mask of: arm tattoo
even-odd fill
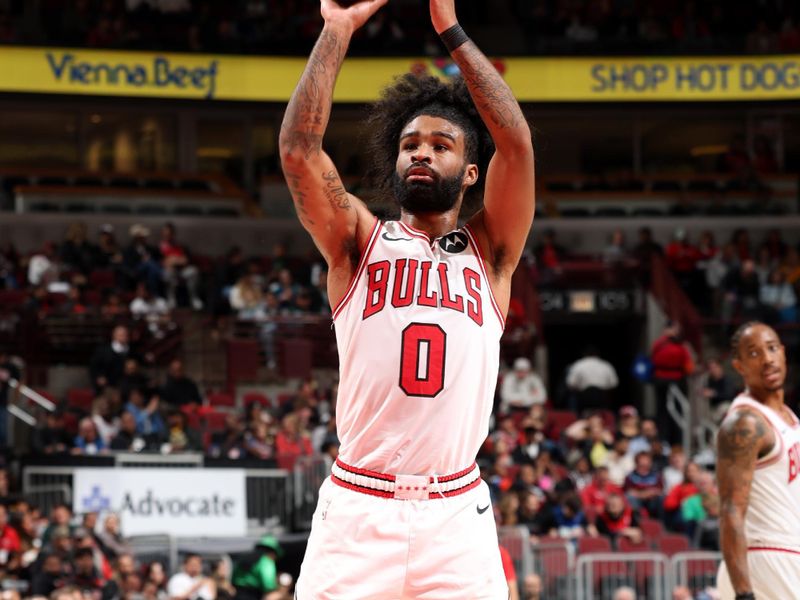
[[[324,29],[311,54],[305,70],[290,100],[281,129],[281,142],[287,151],[291,152],[299,149],[306,160],[321,153],[323,134],[330,116],[334,85],[345,56],[347,44],[336,31]]]
[[[737,460],[748,457],[754,452],[758,453],[760,443],[766,434],[766,430],[763,420],[748,412],[741,411],[725,419],[721,427],[718,438],[719,448],[719,456],[729,460]]]
[[[525,118],[511,90],[496,69],[474,43],[469,41],[453,52],[453,58],[458,65],[473,97],[475,104],[488,126],[492,125],[501,130],[515,127]]]
[[[286,180],[294,201],[300,221],[304,225],[314,225],[315,223],[310,217],[306,205],[305,207],[307,194],[302,185],[302,174],[297,172],[285,169],[285,174]]]
[[[335,171],[332,170],[327,173],[323,173],[322,177],[325,182],[324,192],[332,208],[344,210],[350,209],[351,205],[348,194],[341,180]]]

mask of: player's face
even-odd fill
[[[396,167],[393,184],[395,195],[402,208],[412,213],[425,212],[445,212],[456,206],[466,188],[477,181],[477,166],[465,163],[465,136],[461,128],[445,119],[421,114],[408,123],[401,132]]]
[[[786,375],[786,366],[785,349],[773,328],[763,325],[756,325],[747,329],[742,336],[737,357],[733,361],[733,366],[742,377],[747,388],[753,391],[773,392],[783,389]]]

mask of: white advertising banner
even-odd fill
[[[74,471],[73,500],[75,512],[116,512],[120,517],[122,532],[124,536],[163,534],[178,536],[246,536],[245,470],[221,469],[193,469],[79,468]]]

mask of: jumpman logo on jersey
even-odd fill
[[[455,231],[440,239],[439,244],[443,250],[449,253],[455,254],[463,252],[467,248],[468,240],[467,235],[461,232]]]

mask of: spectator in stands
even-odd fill
[[[651,261],[654,256],[659,256],[663,255],[663,248],[653,238],[652,228],[648,227],[642,227],[638,233],[638,243],[634,246],[632,254],[635,259],[645,268],[649,270]]]
[[[614,434],[604,426],[602,418],[599,414],[592,414],[587,418],[578,420],[568,426],[564,433],[567,438],[578,444],[581,452],[589,458],[593,466],[602,465],[607,456],[607,447],[613,442]]]
[[[131,547],[121,535],[119,517],[114,513],[108,513],[104,519],[102,531],[96,534],[96,541],[109,560],[116,560],[119,568],[121,561],[125,563],[125,567],[124,571],[132,571],[134,567],[134,559],[131,553]]]
[[[142,372],[138,358],[135,356],[130,356],[125,359],[123,369],[123,373],[117,384],[116,389],[119,392],[120,398],[127,398],[133,389],[146,389],[150,388],[149,379],[146,374]],[[104,393],[107,395],[111,394],[112,405],[114,408],[114,412],[118,412],[118,403],[113,391],[111,392],[107,391]]]
[[[103,224],[100,228],[98,236],[98,243],[95,249],[95,261],[93,267],[100,269],[113,269],[115,273],[119,271],[123,261],[123,255],[114,235],[114,229],[112,224]]]
[[[628,252],[625,246],[625,237],[624,232],[620,229],[615,229],[611,234],[608,245],[603,249],[602,256],[604,263],[611,266],[618,265],[626,262],[628,258]]]
[[[558,277],[562,271],[562,263],[566,253],[565,249],[557,243],[555,230],[551,229],[547,229],[543,234],[542,241],[535,250],[536,262],[542,278],[542,283],[545,283]]]
[[[188,426],[186,414],[180,410],[173,410],[167,415],[168,435],[168,442],[170,446],[170,451],[174,453],[181,452],[200,452],[203,448],[202,442],[199,433],[192,428]]]
[[[14,554],[21,552],[21,545],[19,536],[17,532],[9,523],[9,516],[7,506],[0,503],[0,571],[4,570],[9,564]]]
[[[576,493],[566,493],[554,508],[552,512],[552,519],[550,532],[550,536],[570,540],[574,540],[587,535],[593,537],[597,536],[597,531],[594,525],[588,521],[582,506],[580,498]]]
[[[167,600],[169,597],[166,590],[168,579],[163,564],[157,561],[152,561],[147,567],[144,574],[145,576],[143,584],[143,589],[148,590],[155,596],[155,600]]]
[[[676,445],[672,447],[668,460],[668,465],[663,469],[662,473],[664,481],[664,492],[668,495],[676,486],[681,484],[684,480],[687,461],[683,446]]]
[[[278,588],[276,560],[283,555],[283,551],[275,537],[270,534],[261,538],[254,548],[253,552],[247,555],[235,565],[232,582],[237,591],[237,597],[246,600],[261,600],[265,594]]]
[[[10,384],[11,380],[18,380],[21,375],[20,369],[7,352],[0,348],[0,452],[6,449],[8,442],[7,438],[8,428],[8,408],[10,392]]]
[[[737,386],[731,378],[725,373],[723,365],[719,358],[712,357],[707,360],[706,365],[705,381],[703,385],[702,396],[708,400],[711,409],[716,413],[719,406],[727,406],[738,393]]]
[[[653,368],[653,379],[657,396],[656,413],[656,420],[663,425],[664,434],[668,442],[673,443],[679,438],[679,432],[676,423],[667,410],[667,395],[671,385],[677,385],[685,394],[687,390],[687,377],[694,372],[694,360],[688,347],[682,338],[680,324],[669,321],[661,335],[653,344],[650,355]]]
[[[232,246],[214,268],[210,296],[211,300],[211,310],[215,316],[228,314],[231,308],[229,300],[232,289],[244,274],[246,266],[243,252],[240,246]]]
[[[160,397],[156,394],[152,394],[146,404],[145,401],[145,392],[140,389],[134,389],[130,392],[128,401],[125,406],[125,410],[133,414],[137,424],[137,433],[143,437],[149,445],[167,439],[167,430],[159,411]]]
[[[600,466],[595,469],[593,478],[591,482],[581,490],[580,494],[583,505],[587,510],[591,510],[598,514],[605,507],[608,497],[615,494],[623,494],[622,489],[618,486],[611,482],[608,467],[604,466]]]
[[[672,241],[668,245],[665,252],[666,263],[680,285],[692,300],[696,302],[702,290],[699,289],[697,265],[701,258],[699,250],[689,242],[686,230],[678,227],[674,232]]]
[[[725,293],[722,306],[722,318],[725,323],[729,323],[735,318],[746,319],[759,317],[761,312],[760,297],[760,283],[754,261],[750,259],[744,259],[739,268],[729,272],[722,284]]]
[[[17,289],[21,283],[17,279],[17,273],[20,263],[20,258],[18,253],[13,245],[10,241],[5,241],[0,246],[0,289]]]
[[[223,559],[219,559],[212,565],[212,577],[216,590],[216,600],[233,600],[237,591],[232,584],[230,578],[230,574],[227,560]]]
[[[270,434],[269,425],[260,419],[251,423],[248,430],[244,435],[243,445],[244,449],[251,458],[255,458],[261,460],[272,460],[275,456],[275,443],[273,438]]]
[[[509,591],[508,600],[519,600],[519,591],[516,572],[512,558],[508,550],[501,545],[499,548],[503,570]]]
[[[162,288],[163,273],[161,265],[161,257],[158,250],[147,242],[151,231],[142,224],[134,224],[129,228],[130,242],[123,252],[123,260],[121,271],[125,278],[129,289],[134,289],[137,282],[141,281],[145,283],[152,294],[159,295]]]
[[[123,373],[126,359],[132,355],[130,344],[130,335],[127,327],[118,324],[112,331],[112,338],[110,344],[105,344],[97,347],[91,359],[89,369],[91,380],[96,392],[100,392],[107,386],[116,386],[119,382]]]
[[[633,471],[635,464],[633,455],[629,453],[629,438],[623,434],[617,433],[614,439],[613,447],[606,457],[605,465],[609,468],[609,479],[614,485],[623,486],[628,475]]]
[[[87,417],[80,420],[79,424],[78,433],[74,441],[73,454],[94,455],[103,453],[107,447],[105,442],[99,435],[96,427],[91,417]]]
[[[638,409],[631,405],[623,405],[619,410],[617,424],[617,432],[631,440],[637,437],[641,434],[641,428]],[[634,455],[629,448],[628,453]]]
[[[132,411],[124,410],[120,417],[119,431],[115,437],[110,442],[110,449],[115,451],[134,452],[138,452],[145,448],[146,444],[145,440],[138,435],[136,418]]]
[[[45,554],[41,559],[41,568],[33,575],[29,592],[31,596],[38,597],[40,596],[49,597],[52,592],[59,588],[64,587],[67,583],[67,579],[65,575],[65,568],[60,555],[56,554]]]
[[[518,464],[536,460],[541,452],[548,452],[560,461],[561,457],[561,452],[557,445],[546,437],[540,427],[538,427],[532,419],[526,418],[521,423],[523,437],[516,445],[512,453],[514,462]]]
[[[638,512],[626,504],[624,496],[620,493],[612,493],[607,497],[602,509],[598,514],[595,523],[599,534],[608,536],[615,544],[620,537],[628,538],[632,543],[639,543],[642,539],[642,531],[639,526],[640,522]]]
[[[264,295],[261,285],[261,275],[251,267],[247,272],[241,276],[231,290],[229,298],[231,308],[237,312],[237,318],[245,320],[261,319],[264,303]]]
[[[682,482],[674,486],[665,497],[663,505],[664,509],[665,522],[669,528],[677,531],[686,532],[688,528],[684,521],[681,506],[686,499],[698,493],[696,483],[701,475],[702,471],[698,464],[689,461],[686,465]]]
[[[119,421],[112,416],[113,412],[111,408],[111,404],[107,395],[103,394],[95,398],[92,404],[92,409],[90,417],[101,440],[104,446],[108,447],[112,438],[115,437],[119,429]]]
[[[500,412],[505,413],[511,411],[527,412],[533,404],[544,404],[547,399],[547,392],[540,377],[532,370],[530,361],[526,358],[520,357],[514,361],[514,372],[506,373],[502,381],[500,393],[501,399]]]
[[[70,506],[64,503],[57,503],[51,510],[49,523],[42,535],[42,541],[44,545],[50,543],[52,538],[56,531],[66,533],[66,537],[71,539],[72,529],[72,510]]]
[[[28,262],[28,283],[33,286],[43,286],[47,289],[49,285],[59,280],[60,273],[61,269],[58,258],[55,244],[51,242],[46,242],[43,247],[41,252],[33,255]]]
[[[62,263],[67,270],[78,271],[87,277],[95,266],[98,249],[88,241],[88,235],[86,223],[81,222],[74,222],[69,225],[64,240],[61,245],[59,251],[60,258]]]
[[[598,351],[594,347],[588,346],[585,351],[582,358],[571,365],[568,369],[566,377],[566,383],[572,394],[570,404],[573,411],[607,407],[610,401],[610,392],[617,388],[619,382],[616,371],[611,364],[598,356]]]
[[[542,600],[542,584],[541,577],[537,574],[532,573],[527,575],[526,575],[523,581],[523,593],[522,600]]]
[[[124,304],[121,297],[118,293],[112,291],[104,296],[102,305],[100,308],[100,312],[103,317],[109,321],[113,321],[128,315],[128,306]]]
[[[519,442],[519,438],[520,434],[517,428],[513,417],[508,414],[498,415],[498,424],[496,429],[490,436],[491,440],[496,444],[501,441],[507,452],[513,453]]]
[[[517,515],[517,521],[519,525],[527,527],[532,541],[549,534],[551,518],[549,508],[544,505],[543,500],[544,496],[541,490],[535,488],[532,490],[524,490],[518,493],[519,503],[519,507]]]
[[[222,457],[235,460],[242,457],[244,453],[243,443],[244,441],[244,429],[240,415],[233,412],[225,414],[225,427],[220,431],[214,432],[211,436],[210,443],[208,449],[208,454],[213,457]]]
[[[65,429],[64,414],[59,408],[51,412],[47,412],[44,417],[44,424],[42,425],[40,420],[32,433],[31,443],[31,447],[35,455],[53,455],[64,454],[68,452],[72,446],[74,437]],[[6,494],[0,494],[1,498]]]
[[[637,600],[636,591],[632,587],[628,586],[623,586],[615,589],[612,595],[612,600]]]
[[[287,310],[295,308],[296,299],[301,290],[301,286],[295,282],[291,271],[287,268],[283,268],[278,271],[277,280],[270,284],[269,289],[277,298],[279,303],[280,310]]]
[[[182,570],[171,577],[167,585],[167,590],[170,600],[215,600],[216,592],[213,580],[202,575],[202,560],[199,555],[190,553],[186,555],[183,561]]]
[[[125,592],[126,585],[124,581],[126,577],[137,572],[135,560],[131,554],[120,554],[114,561],[114,565],[111,578],[105,584],[102,590],[102,600],[120,600],[127,599]]]
[[[651,518],[658,518],[662,517],[663,501],[663,476],[653,468],[653,461],[651,455],[646,452],[641,452],[635,456],[635,469],[625,478],[624,490],[632,507],[636,509],[644,509]]]
[[[166,223],[161,230],[161,237],[159,245],[159,252],[161,257],[163,274],[167,287],[167,298],[169,306],[173,308],[177,306],[177,294],[178,286],[183,282],[189,296],[192,308],[200,311],[203,307],[203,303],[198,294],[199,274],[198,268],[190,263],[189,253],[185,247],[177,242],[175,226],[171,223]]]
[[[175,359],[170,362],[165,382],[161,390],[161,397],[168,406],[182,408],[202,405],[203,400],[199,388],[195,381],[185,374],[183,362],[179,359]]]
[[[672,592],[672,600],[695,600],[689,588],[681,585],[674,588]]]
[[[788,248],[785,256],[779,267],[784,276],[785,280],[792,285],[796,286],[800,280],[800,254],[797,249],[792,247]]]
[[[74,585],[85,593],[87,592],[92,595],[96,593],[100,593],[103,587],[103,581],[94,563],[94,554],[91,548],[86,547],[76,548],[73,559],[74,572],[70,583]]]
[[[171,320],[170,309],[165,299],[160,297],[154,296],[145,284],[141,282],[137,284],[134,298],[131,302],[129,308],[131,315],[136,319],[142,319],[147,322],[149,331],[156,337],[162,337]]]
[[[760,287],[759,300],[765,312],[765,321],[773,323],[791,323],[797,321],[797,298],[794,287],[786,281],[782,272],[778,269],[774,269],[769,275],[767,282]]]
[[[653,458],[656,469],[660,471],[666,466],[668,456],[670,452],[670,447],[665,440],[661,439],[656,421],[652,419],[644,419],[641,423],[641,431],[639,435],[633,437],[630,442],[629,453],[635,455],[642,451],[650,453]]]
[[[308,431],[302,428],[298,413],[294,412],[284,416],[281,422],[281,428],[276,436],[275,443],[275,450],[279,466],[284,465],[293,465],[296,459],[302,456],[311,456],[313,452]]]

